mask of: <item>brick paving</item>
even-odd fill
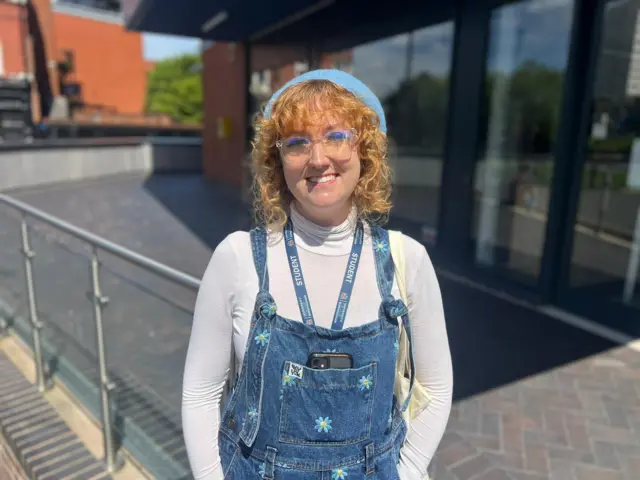
[[[459,402],[453,408],[448,427],[436,456],[433,479],[440,480],[637,480],[640,476],[640,353],[625,347],[619,347]]]
[[[441,278],[455,376],[454,405],[449,424],[432,466],[432,480],[640,480],[640,354],[526,309]],[[29,203],[142,253],[200,276],[213,247],[230,231],[246,227],[248,220],[235,200],[216,191],[216,186],[188,176],[143,179],[134,178],[26,192],[16,195]],[[188,332],[188,309],[176,316],[177,309],[154,309],[139,299],[151,297],[129,294],[125,283],[114,283],[105,290],[116,300],[109,308],[109,320],[114,336],[119,328],[134,332],[124,346],[110,340],[110,349],[120,348],[112,358],[145,380],[177,413],[180,376]],[[68,299],[66,307],[48,315],[80,343],[91,340],[91,319],[79,296]],[[15,295],[22,287],[19,258],[14,255],[16,240],[7,237],[4,268],[0,266],[0,277]],[[58,249],[47,252],[60,258],[44,270],[40,254],[38,277],[50,277],[58,272],[68,271],[73,259]],[[118,265],[127,279],[156,290],[156,285]],[[59,286],[45,297],[41,308],[54,309]],[[80,262],[77,275],[86,276],[86,262]],[[62,324],[69,318],[74,319],[75,325]],[[70,284],[75,272],[62,283]],[[153,329],[144,319],[153,318]],[[46,295],[42,287],[37,294]]]

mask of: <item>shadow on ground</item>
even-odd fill
[[[252,221],[248,206],[242,203],[239,189],[228,185],[207,181],[202,175],[185,175],[181,176],[160,174],[147,177],[143,182],[144,189],[160,203],[188,229],[212,250],[230,233],[237,230],[245,230],[251,228]]]

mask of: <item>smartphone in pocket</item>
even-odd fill
[[[323,352],[321,353],[311,353],[308,358],[307,367],[314,369],[349,369],[353,368],[353,360],[350,354],[345,353],[327,352]]]

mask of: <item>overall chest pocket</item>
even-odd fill
[[[301,444],[351,444],[367,440],[370,436],[372,419],[372,410],[377,381],[377,370],[375,362],[357,369],[339,369],[317,370],[286,361],[282,377],[281,414],[279,424],[279,441],[284,443]]]

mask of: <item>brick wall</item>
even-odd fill
[[[245,153],[245,145],[247,122],[246,114],[245,59],[244,47],[240,44],[233,45],[224,43],[216,43],[205,51],[203,55],[204,122],[203,129],[203,168],[206,176],[237,186],[243,185],[243,167],[242,163]],[[218,138],[218,118],[229,118],[231,126],[229,138]]]
[[[8,76],[27,72],[27,67],[25,53],[27,31],[26,16],[26,8],[19,4],[0,1],[0,47],[2,51],[0,58],[2,65],[0,65],[0,73],[4,72]]]
[[[54,12],[55,41],[59,54],[57,58],[62,59],[64,49],[73,52],[74,60],[74,72],[67,77],[68,81],[80,83],[84,103],[95,106],[103,106],[112,108],[121,113],[141,113],[144,108],[148,64],[143,57],[141,33],[127,32],[121,24],[105,22],[83,17]]]
[[[301,47],[276,46],[262,45],[254,45],[251,51],[251,67],[253,71],[260,71],[268,69],[273,69],[292,64],[297,61],[305,61],[309,52],[307,48]]]

